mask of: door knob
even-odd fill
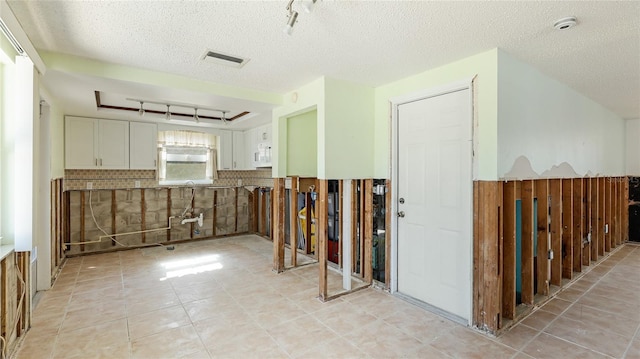
[[[405,216],[405,215],[404,211],[399,211],[397,215],[399,216],[397,217],[404,218]]]

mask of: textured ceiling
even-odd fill
[[[304,13],[298,0],[293,5],[300,14],[291,37],[282,32],[286,19],[286,1],[11,1],[10,5],[36,48],[186,76],[192,78],[284,94],[323,75],[373,86],[381,85],[496,47],[530,64],[611,109],[624,118],[640,118],[640,1],[580,1],[506,1],[439,2],[425,1],[319,1],[311,14]],[[200,61],[200,57],[209,49],[251,59],[241,70]],[[580,24],[574,28],[563,32],[552,29],[553,21],[566,16],[576,16]]]

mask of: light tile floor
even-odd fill
[[[556,297],[499,338],[490,338],[378,290],[366,289],[323,304],[317,300],[317,265],[306,266],[277,275],[271,271],[272,259],[271,243],[257,236],[241,236],[176,245],[173,251],[158,247],[68,259],[53,289],[44,294],[34,311],[32,327],[17,354],[17,358],[371,358],[598,358],[617,357],[640,358],[640,246],[625,245]],[[338,289],[342,277],[330,272],[331,285]]]

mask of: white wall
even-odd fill
[[[640,119],[625,120],[626,146],[626,174],[633,176],[640,176]]]
[[[577,175],[623,175],[625,166],[625,128],[624,121],[612,112],[565,85],[551,78],[534,68],[515,59],[502,51],[499,51],[498,62],[498,178],[530,178],[533,172],[546,177],[562,177],[572,170],[567,171],[569,165]],[[522,168],[511,170],[516,161],[526,163],[527,159],[530,163],[532,171],[523,171]],[[556,170],[555,165],[565,169],[562,173]]]

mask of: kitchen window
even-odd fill
[[[158,131],[158,156],[159,162],[158,175],[160,184],[212,184],[214,179],[217,179],[217,151],[216,146],[217,136],[201,132],[181,130],[174,130],[170,131]]]

